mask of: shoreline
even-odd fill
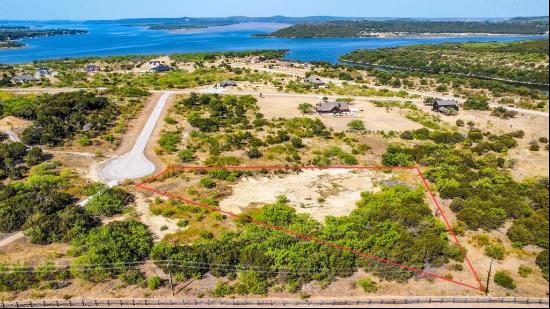
[[[378,34],[354,36],[284,36],[256,34],[252,35],[252,37],[269,38],[280,38],[303,39],[325,39],[352,38],[361,39],[378,38],[382,39],[387,38],[387,39],[406,38],[435,38],[433,39],[442,38],[453,38],[476,37],[548,37],[548,34],[503,34],[481,33],[404,33],[400,34],[390,33],[376,33]]]

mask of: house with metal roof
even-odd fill
[[[348,113],[350,112],[350,108],[348,103],[332,101],[333,102],[324,102],[324,101],[317,104],[316,103],[315,109],[318,114],[337,114]]]
[[[316,86],[324,86],[325,84],[325,82],[318,77],[313,75],[306,78],[305,77],[305,82],[308,83],[310,83]]]
[[[442,113],[446,115],[455,114],[458,112],[459,108],[459,103],[455,100],[438,99],[434,99],[432,106],[432,110]]]

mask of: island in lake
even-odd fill
[[[20,41],[21,39],[28,38],[59,35],[68,35],[85,34],[88,32],[85,30],[71,29],[65,29],[61,28],[57,29],[40,29],[28,27],[16,26],[0,26],[0,48],[18,48],[23,47],[26,45]]]

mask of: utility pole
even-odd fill
[[[491,259],[490,264],[490,265],[487,278],[486,285],[485,295],[487,296],[489,292],[489,288],[490,280],[492,269],[493,259]]]
[[[168,268],[169,274],[169,280],[170,286],[172,293],[173,298],[175,296],[173,283],[172,276],[172,269],[171,271],[172,266],[172,262],[173,261],[169,260]]]

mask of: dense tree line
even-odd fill
[[[215,238],[207,237],[188,245],[178,245],[162,242],[153,247],[151,255],[153,260],[160,260],[157,265],[181,278],[201,277],[208,273],[221,277],[238,278],[230,287],[225,287],[226,291],[242,294],[265,294],[269,287],[277,283],[283,284],[290,291],[299,290],[302,284],[315,280],[328,283],[339,277],[348,277],[358,268],[364,268],[387,280],[405,281],[413,276],[412,272],[357,256],[351,253],[297,238],[281,232],[249,222],[249,218],[332,242],[418,268],[437,266],[447,263],[450,258],[462,260],[458,250],[450,245],[444,234],[445,228],[434,219],[430,210],[423,200],[424,194],[422,190],[414,190],[401,186],[384,188],[380,193],[364,193],[356,209],[348,217],[328,217],[323,225],[304,214],[297,214],[284,197],[280,197],[278,202],[248,213],[237,221],[242,225],[243,231],[238,233],[229,232]]]
[[[67,139],[74,137],[77,133],[81,133],[89,137],[94,137],[101,133],[106,131],[112,124],[119,112],[117,106],[109,101],[106,97],[100,96],[93,92],[73,92],[61,93],[52,95],[46,94],[37,97],[35,102],[24,113],[17,116],[33,121],[32,125],[24,130],[21,137],[23,142],[30,145],[40,144],[44,144],[53,146],[60,145]]]
[[[411,34],[420,33],[480,33],[503,34],[545,34],[548,30],[548,20],[541,23],[532,23],[505,21],[499,22],[481,22],[459,21],[425,21],[405,19],[398,19],[396,20],[374,21],[336,21],[321,23],[298,24],[278,30],[267,35],[278,37],[366,37],[375,35],[378,33],[407,33]]]
[[[515,181],[506,167],[504,159],[491,153],[479,155],[469,149],[458,149],[445,145],[421,144],[411,148],[397,145],[391,145],[383,156],[384,164],[389,165],[409,165],[417,164],[428,166],[426,174],[430,181],[434,183],[442,198],[453,199],[450,208],[456,213],[457,219],[461,221],[457,226],[463,226],[473,230],[481,229],[493,230],[501,227],[506,220],[513,219],[513,224],[508,231],[508,236],[516,245],[521,246],[532,244],[548,249],[548,197],[548,178],[543,178],[539,180],[526,180],[520,183]]]
[[[406,46],[394,48],[368,49],[357,50],[342,57],[343,60],[373,65],[378,65],[417,70],[434,73],[455,73],[474,76],[498,78],[520,81],[548,84],[548,40],[531,40],[518,42],[466,43],[423,44]]]
[[[29,167],[37,164],[43,161],[44,157],[41,149],[36,147],[30,148],[30,149],[21,143],[17,142],[10,143],[0,143],[0,179],[9,178],[16,180],[21,179]]]

